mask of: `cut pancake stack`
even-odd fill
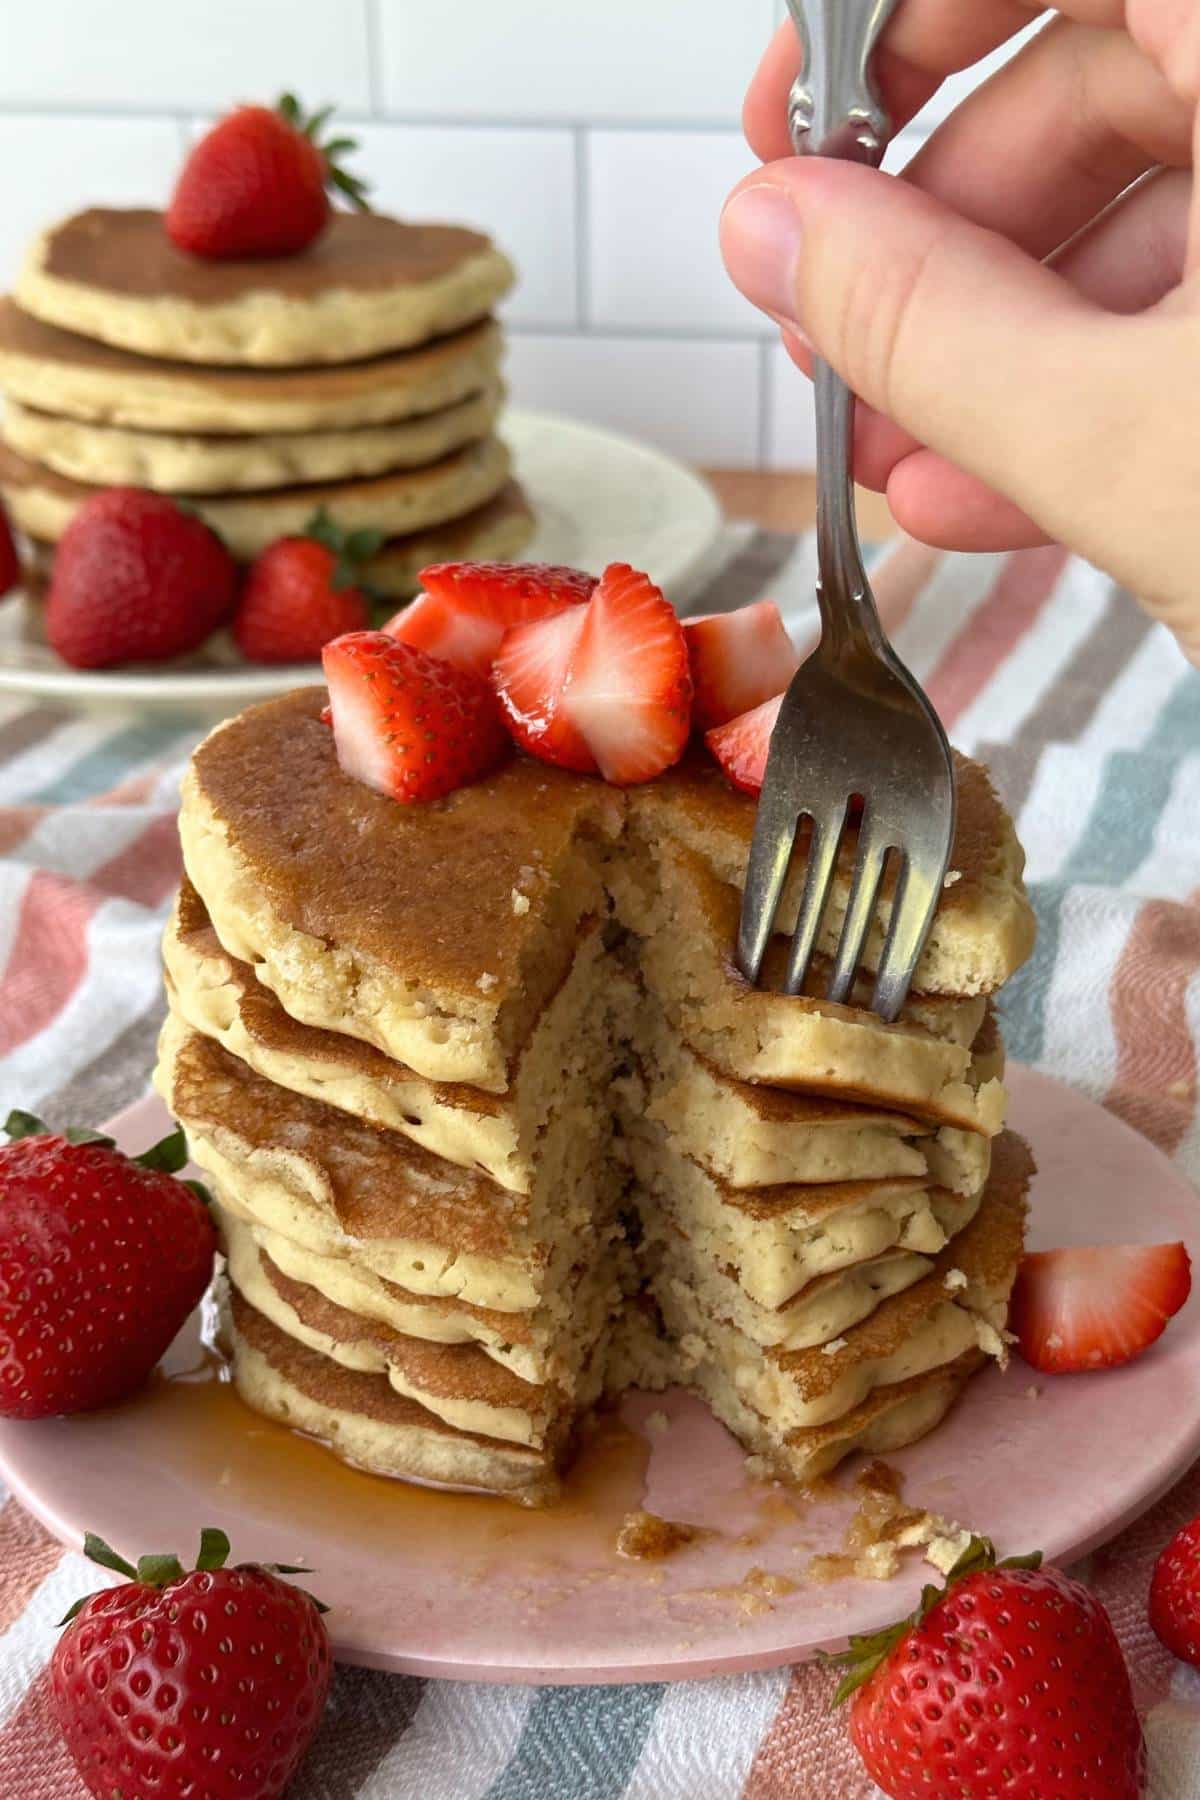
[[[1030,1158],[1003,1124],[1002,1053],[990,999],[1031,946],[1018,843],[981,770],[963,762],[953,872],[912,998],[894,1027],[862,1009],[745,986],[730,956],[754,809],[698,751],[657,781],[625,792],[524,759],[432,806],[402,807],[343,775],[314,689],[251,710],[207,739],[185,781],[181,828],[187,875],[165,942],[170,1005],[157,1081],[218,1192],[228,1255],[228,1340],[243,1397],[369,1469],[540,1500],[552,1495],[580,1418],[607,1393],[680,1381],[696,1389],[766,1469],[809,1480],[855,1448],[888,1451],[930,1430],[988,1355],[1003,1356],[1007,1300],[1021,1250]]]
[[[532,534],[532,518],[495,428],[503,396],[501,329],[488,313],[513,282],[512,266],[485,236],[456,226],[408,224],[379,214],[335,213],[322,236],[303,253],[278,259],[208,262],[175,249],[154,211],[90,209],[49,230],[32,247],[12,298],[0,300],[0,390],[5,398],[0,447],[0,489],[15,523],[42,546],[55,543],[82,502],[100,487],[132,484],[180,497],[211,523],[237,559],[250,560],[274,538],[302,531],[320,506],[345,530],[383,530],[388,540],[367,571],[373,587],[400,598],[415,592],[417,570],[432,560],[518,555]]]

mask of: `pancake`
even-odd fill
[[[218,729],[199,747],[184,779],[180,828],[184,866],[229,954],[251,964],[295,1020],[360,1038],[430,1079],[465,1082],[499,1093],[507,1089],[514,1055],[566,971],[580,918],[604,910],[599,844],[621,828],[621,794],[602,784],[517,757],[488,778],[427,806],[403,808],[340,771],[330,730],[319,721],[326,691],[315,687],[251,709]]]
[[[884,1300],[861,1321],[833,1340],[804,1348],[770,1347],[765,1351],[730,1320],[708,1310],[704,1297],[686,1282],[658,1279],[652,1287],[671,1336],[680,1345],[700,1344],[728,1371],[745,1402],[782,1432],[824,1425],[862,1404],[876,1388],[903,1381],[954,1360],[975,1346],[1001,1358],[1008,1300],[1023,1250],[1026,1193],[1033,1168],[1026,1146],[1013,1133],[1000,1138],[989,1184],[975,1217],[944,1247],[923,1279]]]
[[[957,788],[956,826],[946,886],[916,973],[915,986],[924,993],[964,996],[995,991],[1024,963],[1032,948],[1036,924],[1021,882],[1024,857],[1012,825],[982,766],[954,751]],[[648,837],[671,836],[704,860],[723,882],[742,889],[756,808],[728,786],[711,757],[696,755],[633,793],[634,824]],[[818,951],[833,955],[840,937],[858,843],[853,828],[843,838],[832,895],[817,943]],[[776,917],[776,931],[791,936],[806,871],[807,822],[798,833],[793,862]],[[883,878],[878,908],[863,947],[861,967],[874,972],[881,955],[895,889],[894,869]]]
[[[341,774],[331,733],[318,722],[324,691],[313,690],[254,708],[212,735],[200,748],[184,781],[181,832],[186,867],[223,945],[257,972],[295,1019],[363,1038],[423,1074],[502,1090],[512,1044],[504,1025],[537,991],[546,967],[560,964],[551,912],[570,919],[600,908],[605,887],[615,897],[619,921],[638,938],[641,972],[693,1049],[735,1079],[798,1088],[988,1135],[1001,1123],[1004,1093],[999,1084],[970,1085],[970,1046],[986,1015],[986,998],[914,993],[894,1027],[862,1010],[750,988],[731,965],[739,896],[671,836],[652,843],[626,835],[605,861],[605,848],[620,836],[631,802],[620,790],[517,757],[498,773],[432,807],[402,808]],[[540,869],[538,904],[519,914],[512,909],[522,870]]]
[[[9,296],[0,298],[0,389],[8,398],[65,418],[149,431],[261,434],[346,430],[410,419],[447,408],[490,387],[498,378],[502,354],[501,328],[490,318],[416,348],[355,362],[288,369],[247,369],[234,366],[207,367],[142,356],[55,327],[22,311]]]
[[[707,1400],[714,1414],[774,1473],[803,1486],[830,1472],[850,1454],[885,1456],[929,1434],[941,1423],[970,1378],[988,1361],[981,1350],[971,1347],[956,1359],[899,1382],[875,1388],[860,1405],[827,1424],[778,1433],[753,1410],[729,1379],[727,1371],[705,1358],[692,1370],[689,1384]]]
[[[566,1445],[537,1448],[459,1430],[414,1401],[396,1392],[382,1376],[347,1369],[292,1339],[230,1289],[227,1303],[234,1383],[243,1399],[258,1412],[317,1438],[346,1461],[374,1473],[454,1487],[482,1490],[533,1504],[545,1504],[558,1491],[557,1469]]]
[[[536,1180],[529,1196],[500,1188],[477,1168],[451,1164],[396,1132],[384,1131],[262,1079],[219,1046],[168,1015],[161,1037],[155,1086],[186,1131],[193,1157],[215,1180],[231,1209],[325,1255],[360,1258],[376,1273],[416,1293],[457,1297],[481,1307],[507,1312],[530,1310],[543,1299],[543,1290],[601,1246],[611,1232],[621,1185],[617,1165],[604,1155],[608,1124],[575,1108],[543,1133]],[[565,1307],[566,1294],[550,1296]]]
[[[640,987],[631,1001],[638,1013],[638,1065],[644,1090],[640,1103],[647,1118],[662,1125],[675,1148],[689,1155],[735,1188],[756,1188],[782,1183],[817,1183],[922,1176],[961,1192],[976,1192],[986,1178],[989,1153],[988,1140],[976,1133],[940,1128],[905,1114],[735,1079],[693,1049],[670,1026],[661,1006]],[[1003,1052],[991,1011],[972,1044],[968,1080],[976,1088],[1003,1076]]]
[[[165,233],[162,214],[148,209],[90,208],[49,229],[31,245],[14,291],[21,309],[53,325],[139,353],[196,363],[280,366],[347,362],[418,344],[482,318],[513,284],[513,266],[486,236],[454,225],[406,223],[378,213],[336,212],[314,244],[288,257],[228,260],[196,258],[177,249]]]
[[[335,1303],[318,1290],[286,1275],[257,1244],[247,1227],[227,1218],[222,1224],[229,1278],[240,1295],[288,1336],[349,1369],[383,1375],[395,1391],[411,1399],[456,1428],[538,1447],[561,1440],[574,1407],[577,1383],[603,1337],[620,1291],[611,1280],[591,1277],[575,1286],[570,1335],[570,1357],[560,1351],[554,1383],[527,1380],[471,1342],[451,1344],[402,1333],[370,1316],[362,1317]]]
[[[8,399],[4,408],[3,437],[18,453],[74,481],[102,485],[132,485],[177,495],[262,490],[372,476],[395,470],[421,467],[491,433],[503,398],[498,380],[487,387],[440,411],[379,425],[253,436],[181,434],[79,422]]]
[[[249,560],[280,536],[303,533],[315,512],[323,506],[346,531],[367,528],[403,535],[464,515],[496,496],[509,480],[510,453],[496,436],[487,436],[421,468],[391,472],[369,478],[268,489],[257,493],[185,494],[180,497],[218,533],[235,559]],[[56,543],[81,505],[103,487],[73,480],[21,455],[6,442],[0,444],[0,489],[13,522],[29,536]]]
[[[931,1272],[933,1259],[910,1250],[893,1249],[840,1270],[816,1277],[780,1306],[766,1307],[753,1300],[739,1284],[735,1268],[697,1254],[681,1227],[661,1221],[657,1234],[650,1230],[656,1285],[684,1300],[693,1294],[707,1313],[729,1322],[743,1337],[764,1348],[799,1350],[831,1343],[865,1320],[886,1300],[908,1289]]]
[[[394,1331],[438,1344],[477,1344],[490,1358],[532,1383],[562,1380],[562,1318],[568,1315],[575,1271],[570,1271],[565,1285],[566,1301],[560,1307],[539,1306],[520,1314],[477,1306],[458,1297],[416,1293],[374,1273],[364,1255],[325,1254],[254,1219],[219,1192],[219,1209],[223,1231],[244,1229],[279,1271],[364,1320],[374,1320]],[[614,1244],[613,1265],[616,1281],[625,1278],[624,1256]],[[314,1242],[321,1233],[320,1214],[311,1206]]]
[[[296,1022],[255,975],[253,968],[225,951],[194,888],[185,878],[164,934],[163,951],[171,1010],[184,1025],[213,1039],[256,1074],[279,1086],[410,1138],[425,1149],[454,1164],[481,1170],[500,1186],[527,1195],[533,1184],[537,1143],[552,1111],[580,1107],[606,1056],[607,1044],[596,1039],[604,1024],[602,947],[597,920],[585,921],[571,965],[559,989],[548,1000],[516,1057],[505,1094],[492,1094],[463,1083],[431,1081],[357,1038]]]
[[[620,921],[641,939],[640,966],[643,978],[692,1049],[735,1079],[893,1108],[932,1122],[992,1135],[1002,1121],[1004,1096],[998,1083],[976,1090],[969,1081],[970,1044],[983,1022],[987,1001],[981,996],[957,999],[911,991],[896,1023],[888,1025],[866,1009],[865,982],[854,991],[860,1005],[837,1006],[819,998],[826,972],[816,964],[800,997],[780,993],[787,943],[777,938],[764,964],[762,987],[751,987],[733,963],[741,895],[718,878],[698,855],[666,836],[646,855],[626,854],[613,869],[611,884]]]
[[[420,589],[420,572],[431,563],[462,560],[517,561],[532,541],[537,524],[528,499],[517,482],[508,481],[492,499],[460,517],[424,530],[390,539],[366,566],[367,579],[375,590],[398,601],[413,597]]]
[[[814,1279],[855,1266],[896,1248],[932,1256],[974,1216],[980,1196],[932,1186],[927,1178],[913,1177],[739,1189],[713,1175],[699,1163],[673,1149],[661,1124],[623,1115],[622,1129],[641,1192],[652,1197],[653,1208],[686,1236],[700,1259],[727,1269],[755,1303],[772,1309],[786,1305]]]

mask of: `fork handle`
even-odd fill
[[[796,154],[818,154],[879,166],[891,129],[871,76],[871,56],[897,0],[788,0],[802,50],[801,69],[789,96],[789,129]],[[852,481],[854,397],[842,379],[819,357],[814,366],[817,455],[818,592],[825,650],[835,653],[849,642],[865,636],[875,650],[882,650],[886,643],[870,592],[859,546]]]

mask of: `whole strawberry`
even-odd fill
[[[1200,1517],[1181,1528],[1159,1556],[1152,1578],[1149,1599],[1149,1623],[1165,1647],[1178,1658],[1200,1669]]]
[[[166,232],[177,247],[200,257],[223,259],[284,256],[300,252],[322,232],[331,213],[327,188],[332,185],[357,207],[366,209],[365,185],[338,165],[339,154],[356,147],[354,140],[343,137],[320,143],[319,134],[334,109],[328,107],[307,118],[293,95],[283,94],[276,107],[241,106],[218,122],[194,146],[183,167],[165,217]]]
[[[397,800],[408,803],[435,800],[489,772],[504,756],[508,743],[492,690],[481,678],[381,632],[354,632],[338,638],[324,648],[322,659],[330,695],[330,716],[339,764],[348,775]]]
[[[87,1142],[51,1135],[33,1115],[13,1112],[4,1127],[12,1141],[0,1147],[0,1416],[27,1419],[89,1410],[121,1401],[141,1387],[206,1289],[214,1267],[215,1233],[201,1190],[173,1177],[188,1157],[180,1129],[136,1160],[119,1153],[109,1139],[86,1134]]]
[[[331,1678],[330,1646],[317,1601],[278,1577],[304,1570],[249,1564],[226,1568],[230,1545],[223,1531],[204,1530],[196,1570],[186,1573],[175,1556],[144,1556],[135,1568],[91,1535],[84,1547],[91,1559],[128,1577],[127,1582],[92,1595],[74,1608],[51,1661],[51,1703],[68,1748],[88,1791],[100,1800],[158,1795],[164,1800],[276,1800],[303,1758],[320,1721]]]
[[[75,514],[57,546],[48,593],[46,631],[50,644],[63,659],[76,667],[95,668],[123,662],[161,661],[198,647],[233,611],[237,581],[235,564],[210,527],[165,496],[134,488],[111,488],[91,497]]]
[[[990,1542],[976,1538],[951,1572],[945,1589],[926,1588],[916,1617],[873,1637],[857,1638],[837,1661],[850,1666],[837,1698],[853,1695],[849,1732],[871,1778],[893,1800],[930,1800],[934,1797],[1002,1795],[1009,1800],[1136,1800],[1141,1791],[1143,1743],[1127,1670],[1107,1613],[1086,1587],[1053,1569],[1041,1569],[1038,1555],[997,1564]]]
[[[364,529],[344,534],[322,508],[309,522],[304,536],[279,539],[258,555],[247,574],[232,631],[241,653],[253,662],[278,663],[315,660],[331,638],[368,627],[370,611],[363,564],[381,548],[385,533]]]

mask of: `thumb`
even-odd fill
[[[904,182],[869,169],[818,158],[796,158],[763,167],[734,189],[721,218],[721,245],[730,275],[750,300],[776,318],[793,321],[863,399],[931,448],[1015,501],[1053,535],[1074,536],[1079,521],[1054,516],[1065,463],[1081,477],[1106,454],[1096,408],[1114,381],[1114,320],[1006,239],[975,225]],[[1113,415],[1128,419],[1122,396],[1112,395]]]

